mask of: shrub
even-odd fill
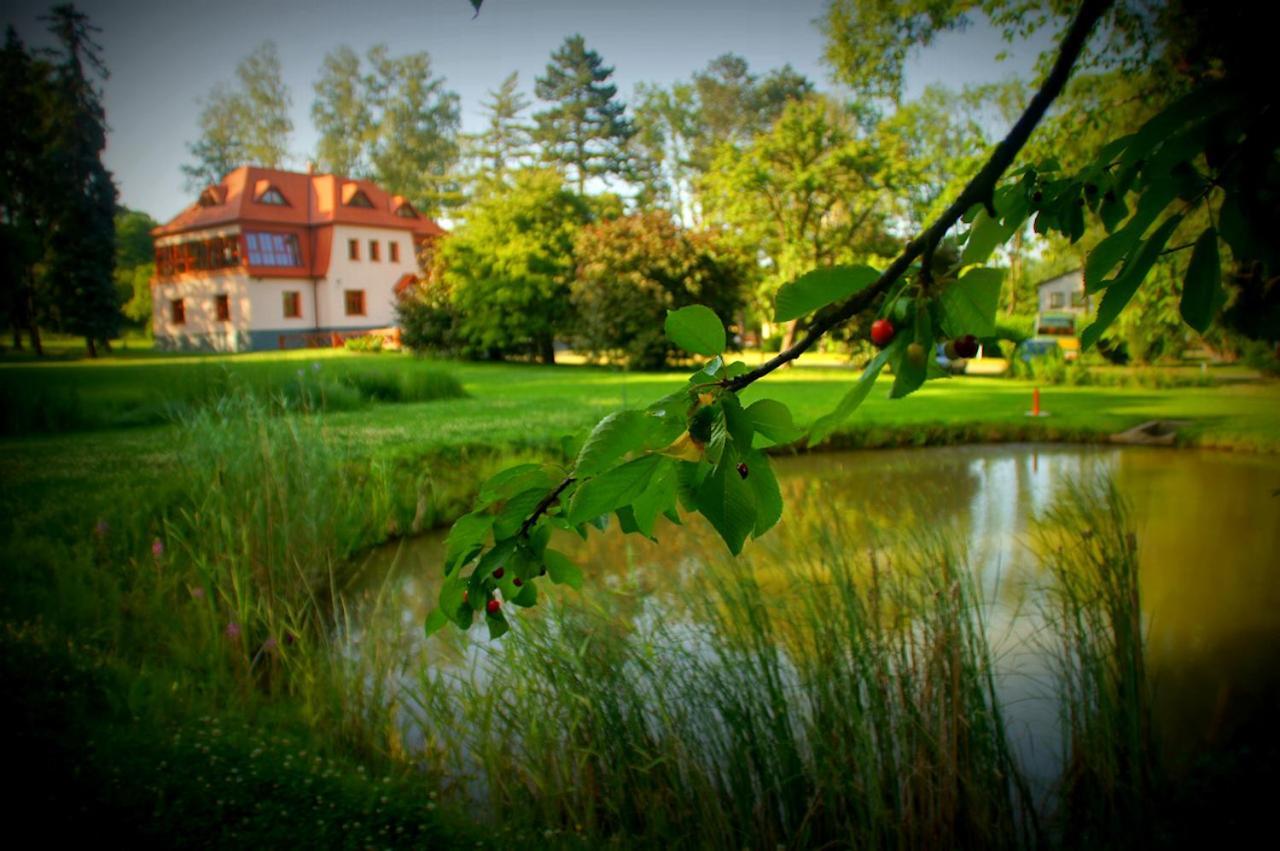
[[[714,233],[695,233],[679,228],[667,214],[654,212],[618,218],[583,228],[576,241],[577,273],[570,295],[579,316],[575,339],[578,346],[593,357],[617,358],[633,369],[663,368],[674,351],[663,330],[666,311],[697,303],[711,307],[723,321],[731,318],[741,305],[744,276],[741,266],[722,250]]]
[[[383,346],[383,338],[378,335],[365,335],[357,337],[345,339],[344,346],[347,351],[362,353],[381,353]]]

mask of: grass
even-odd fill
[[[114,428],[172,422],[184,415],[215,405],[228,394],[251,393],[286,410],[323,411],[362,409],[375,402],[422,402],[466,395],[452,375],[428,362],[370,356],[320,357],[305,352],[271,356],[106,358],[96,361],[0,364],[0,432],[15,435]]]
[[[17,434],[0,441],[5,694],[38,741],[31,753],[58,753],[46,781],[97,799],[96,819],[133,814],[168,836],[229,820],[242,826],[244,843],[276,843],[283,810],[311,815],[319,796],[339,814],[291,825],[296,842],[333,844],[338,831],[375,825],[374,842],[413,818],[421,836],[472,844],[471,824],[504,841],[578,847],[646,845],[737,848],[754,837],[799,848],[865,835],[865,847],[929,846],[944,837],[966,847],[1024,847],[1041,837],[1004,736],[978,600],[965,578],[962,555],[933,539],[884,563],[865,560],[837,535],[820,540],[791,567],[798,592],[780,603],[747,573],[724,567],[708,574],[690,621],[626,626],[605,606],[557,607],[491,649],[486,681],[447,683],[430,663],[408,672],[393,620],[382,634],[349,620],[350,555],[376,542],[440,525],[464,511],[478,482],[500,465],[533,457],[564,457],[560,437],[587,427],[602,413],[654,399],[682,380],[679,374],[627,374],[604,369],[421,362],[400,355],[303,354],[222,359],[178,357],[0,365],[0,385]],[[1189,419],[1185,442],[1275,451],[1278,385],[1246,382],[1168,391],[1068,386],[1045,392],[1046,421],[1028,421],[1029,383],[957,378],[892,404],[876,392],[837,440],[843,445],[919,444],[1033,437],[1092,439],[1151,418]],[[1063,749],[1089,769],[1066,779],[1048,813],[1083,813],[1092,840],[1130,825],[1134,749],[1115,751],[1113,741],[1134,742],[1128,687],[1114,679],[1139,675],[1107,662],[1140,647],[1139,632],[1118,633],[1129,599],[1077,592],[1060,603],[1062,692],[1083,721]],[[849,385],[848,368],[797,368],[751,391],[782,399],[804,423],[826,411]],[[278,385],[303,369],[355,389],[361,408],[282,403]],[[265,752],[257,778],[221,799],[207,795],[205,765],[246,769]],[[79,400],[58,434],[36,428],[42,400],[67,395]],[[434,732],[429,748],[417,751],[400,722],[409,711]],[[317,774],[286,758],[295,749],[326,754]],[[96,741],[93,760],[59,742]],[[354,653],[345,639],[357,631],[376,636]],[[417,381],[449,392],[384,390]],[[1110,599],[1120,618],[1085,616]],[[1047,828],[1068,845],[1074,835],[1051,820]],[[1080,517],[1112,516],[1092,502]],[[294,794],[308,779],[325,792]],[[379,795],[373,774],[393,778]]]

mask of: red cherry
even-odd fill
[[[513,580],[513,585],[516,587],[520,587],[524,584],[521,578],[518,577]]]
[[[490,615],[497,614],[502,606],[499,601],[495,599],[490,599],[486,605],[486,610]]]
[[[882,348],[888,345],[892,340],[895,334],[895,330],[891,322],[887,319],[879,319],[872,323],[870,330],[870,339],[877,346]]]
[[[504,568],[500,566],[493,573],[493,578],[497,579],[501,579],[505,572]]]
[[[742,479],[746,479],[749,474],[749,469],[747,464],[744,462],[737,465],[737,471]]]
[[[966,359],[975,357],[978,353],[979,345],[975,336],[970,334],[963,337],[955,341],[955,347],[959,356]]]

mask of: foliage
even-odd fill
[[[50,28],[63,47],[50,84],[48,105],[51,132],[46,141],[44,166],[51,170],[42,201],[48,211],[45,261],[42,270],[45,294],[40,313],[54,328],[85,337],[91,357],[118,334],[120,315],[114,276],[116,191],[112,176],[102,163],[107,129],[101,94],[90,75],[107,76],[92,34],[97,31],[72,5],[55,6],[49,19]]]
[[[220,180],[228,172],[241,165],[251,164],[271,168],[281,168],[289,157],[289,137],[294,128],[288,113],[292,96],[283,81],[278,51],[273,41],[264,41],[238,64],[235,73],[237,86],[231,88],[222,83],[216,84],[204,101],[198,121],[200,137],[188,148],[195,161],[181,167],[189,190],[198,190]]]
[[[369,154],[375,178],[390,191],[406,196],[417,210],[428,215],[436,215],[443,206],[454,206],[460,198],[452,171],[459,157],[458,131],[460,126],[459,96],[445,87],[444,78],[433,75],[430,56],[425,51],[391,57],[385,45],[377,45],[369,51],[368,60],[372,68],[368,91],[375,117],[373,125],[374,141]]]
[[[543,76],[537,78],[535,90],[538,98],[549,103],[548,108],[534,115],[536,125],[532,137],[542,145],[545,159],[567,170],[580,195],[584,193],[587,178],[627,177],[630,172],[627,151],[628,142],[635,131],[630,121],[625,116],[625,106],[616,99],[617,88],[608,81],[614,72],[595,51],[588,49],[581,35],[572,35],[554,52]]]
[[[512,175],[511,183],[492,186],[469,205],[467,221],[442,243],[439,253],[443,282],[456,317],[452,332],[459,346],[471,356],[500,356],[528,352],[549,363],[554,361],[554,338],[571,330],[568,292],[574,271],[573,248],[578,228],[588,220],[588,209],[582,198],[566,188],[557,172],[527,168]]]
[[[518,91],[518,72],[512,72],[503,81],[497,90],[488,92],[489,99],[481,105],[487,120],[485,130],[475,138],[476,146],[473,154],[487,177],[500,179],[509,171],[530,164],[533,154],[531,147],[531,127],[522,121],[521,115],[529,106],[529,100]]]
[[[865,261],[890,248],[884,229],[889,189],[881,182],[882,154],[873,141],[860,137],[848,115],[835,103],[819,96],[787,102],[777,123],[743,150],[722,146],[702,184],[702,201],[708,221],[729,225],[743,245],[754,247],[769,260],[768,276],[756,296],[756,305],[764,311],[780,285],[810,269],[836,263]]]
[[[744,279],[743,264],[726,252],[713,232],[690,232],[676,226],[667,214],[654,212],[619,218],[584,227],[576,239],[577,273],[570,292],[577,319],[575,327],[578,347],[596,357],[619,357],[630,369],[652,369],[664,367],[673,351],[660,330],[667,311],[697,303],[710,306],[719,316],[734,316],[741,304]]]
[[[116,246],[114,275],[119,303],[126,318],[149,329],[152,312],[152,303],[150,282],[154,274],[154,257],[151,230],[159,224],[146,213],[120,207],[114,219]]]
[[[311,116],[318,133],[316,160],[319,171],[350,177],[364,177],[370,172],[369,151],[376,125],[367,93],[368,85],[362,74],[359,56],[349,46],[341,45],[324,56],[321,68],[321,75],[314,85],[315,98],[311,108]]]
[[[348,351],[362,353],[380,353],[383,348],[383,338],[379,335],[365,335],[347,338],[344,342],[344,348]]]

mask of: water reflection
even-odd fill
[[[731,569],[753,572],[764,591],[782,595],[798,573],[784,569],[797,552],[812,550],[816,541],[875,554],[941,529],[963,543],[988,610],[985,619],[1000,666],[1000,693],[1023,760],[1044,779],[1052,775],[1057,711],[1044,689],[1046,660],[1034,640],[1041,623],[1035,614],[1037,587],[1043,587],[1032,542],[1035,520],[1072,479],[1097,473],[1110,475],[1130,502],[1141,549],[1141,589],[1158,720],[1168,739],[1184,743],[1229,737],[1274,700],[1280,649],[1280,459],[1207,452],[1105,447],[1000,446],[826,454],[777,459],[777,468],[787,507],[782,523],[766,537],[751,544]],[[657,543],[611,530],[584,541],[566,534],[554,544],[585,567],[589,583],[608,590],[607,604],[618,631],[629,632],[657,619],[696,628],[687,600],[708,565],[731,562],[716,535],[696,517],[686,526],[662,525]],[[369,557],[366,576],[391,578],[376,584],[379,611],[395,611],[406,670],[451,671],[483,678],[488,644],[481,627],[465,637],[423,640],[419,626],[436,599],[443,536],[433,535],[383,548]],[[578,595],[543,583],[549,593],[570,602]],[[371,590],[364,618],[375,607]]]

